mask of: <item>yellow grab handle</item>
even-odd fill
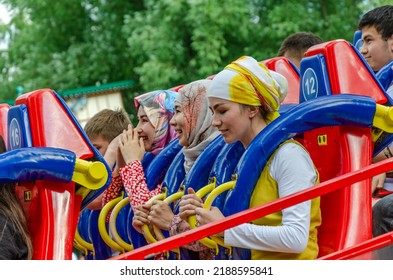
[[[110,201],[101,209],[98,220],[98,226],[99,232],[103,240],[107,245],[113,249],[122,253],[126,252],[125,251],[121,246],[114,241],[112,240],[107,231],[106,224],[106,219],[107,215],[112,208],[121,200],[123,200],[121,196]]]
[[[180,188],[180,190],[164,199],[164,202],[168,204],[168,205],[180,199],[184,194],[184,188]],[[153,230],[155,234],[157,240],[161,240],[165,239],[165,237],[162,232],[162,230],[154,225],[153,226]]]
[[[134,249],[133,245],[126,242],[121,238],[117,230],[116,225],[116,220],[120,210],[129,204],[129,197],[125,197],[117,203],[113,209],[111,214],[110,217],[109,225],[109,229],[114,241],[127,251],[130,251]]]
[[[77,228],[75,233],[75,237],[74,238],[78,245],[79,245],[87,250],[94,252],[94,248],[93,244],[88,242],[81,237],[79,233],[78,228]]]
[[[143,235],[148,243],[152,243],[157,242],[156,238],[154,237],[149,228],[148,225],[144,224],[142,227],[142,231]],[[155,200],[164,200],[166,197],[166,189],[164,192],[156,196],[151,198],[146,204],[150,204]]]
[[[217,179],[213,178],[211,183],[203,187],[195,193],[200,198],[202,198],[212,191],[215,188],[216,180]],[[191,230],[192,229],[197,227],[196,224],[197,224],[196,217],[197,216],[193,215],[188,217],[188,221],[190,225]]]
[[[181,197],[184,195],[184,188],[180,188],[180,190],[178,192],[174,193],[171,195],[165,198],[164,201],[166,203],[169,205],[169,204],[173,203],[178,200],[182,198]]]
[[[83,186],[88,189],[92,190],[96,190],[104,186],[107,181],[108,177],[108,172],[103,163],[98,161],[92,162],[76,158],[74,172],[71,180]]]
[[[197,190],[196,195],[200,198],[202,198],[212,191],[214,190],[216,182],[216,178],[213,178],[213,182],[203,187],[198,191]],[[203,245],[207,246],[207,247],[215,250],[215,254],[217,255],[219,251],[217,243],[207,237],[206,237],[199,240]],[[197,216],[193,215],[188,217],[188,221],[190,225],[190,228],[193,229],[197,227],[197,222],[196,217]]]
[[[214,190],[216,182],[216,180],[217,179],[213,178],[211,183],[203,187],[199,190],[196,193],[197,196],[202,199],[205,196],[209,193]],[[191,230],[192,229],[197,227],[196,224],[197,224],[196,217],[197,216],[193,215],[188,217],[188,221],[190,225]]]
[[[212,191],[213,191],[216,185],[216,178],[212,178],[212,182],[209,184],[199,189],[196,193],[196,194],[199,198],[203,198],[204,197]]]
[[[211,206],[215,198],[220,194],[230,189],[233,189],[236,183],[236,181],[231,181],[224,183],[212,190],[206,199],[203,208],[206,209],[210,209]],[[223,239],[218,237],[206,237],[198,241],[200,241],[203,244],[209,248],[215,249],[216,254],[218,254],[218,244],[222,246],[231,250],[231,248],[225,245]],[[189,221],[190,225],[191,228],[195,228],[197,223],[195,215],[189,217]]]
[[[73,246],[75,248],[81,252],[82,252],[83,257],[84,256],[87,256],[88,252],[88,250],[84,247],[81,245],[74,239]]]
[[[231,189],[235,189],[234,188],[236,184],[236,181],[231,181],[224,183],[219,186],[212,191],[208,196],[205,201],[203,209],[210,209],[211,206],[216,197],[222,193]],[[222,237],[212,236],[210,238],[219,245],[228,249],[229,251],[229,255],[231,255],[232,250],[231,246],[229,246],[225,245],[224,240]]]
[[[149,228],[145,223],[142,227],[142,233],[148,243],[152,243],[157,242],[156,238],[154,237]]]
[[[212,190],[206,199],[203,207],[205,209],[210,209],[211,206],[214,201],[215,198],[222,193],[231,189],[234,189],[236,182],[237,181],[230,181],[225,183],[224,183]]]

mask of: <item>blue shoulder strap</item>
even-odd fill
[[[157,185],[161,184],[169,167],[171,163],[182,147],[179,144],[179,140],[175,139],[166,146],[151,162],[148,166],[145,173],[146,177],[146,182],[150,191],[154,189],[158,186]]]
[[[376,73],[376,76],[378,80],[381,84],[385,91],[392,85],[393,81],[393,60],[387,64]]]

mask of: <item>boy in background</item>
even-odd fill
[[[116,184],[116,178],[119,178],[119,174],[116,173],[118,169],[113,169],[116,163],[118,148],[118,141],[112,141],[118,136],[122,134],[124,130],[128,130],[128,126],[131,122],[126,112],[122,109],[113,110],[109,109],[103,109],[88,120],[84,128],[85,131],[92,145],[101,153],[108,165],[112,170],[112,180],[111,184]],[[86,207],[92,210],[97,210],[102,208],[101,202],[103,193]],[[121,179],[119,183],[121,184]]]
[[[298,69],[300,69],[300,61],[304,56],[306,52],[310,47],[318,44],[323,43],[323,40],[318,36],[310,32],[298,32],[292,34],[285,38],[278,52],[278,56],[283,56],[287,58],[294,64],[295,64]]]
[[[393,61],[393,5],[385,5],[374,9],[364,14],[358,24],[358,28],[362,33],[362,38],[363,44],[360,50],[361,53],[374,72],[376,73],[387,64]],[[393,193],[378,200],[373,207],[373,236],[378,236],[388,232],[393,231]],[[386,173],[373,177],[372,192],[381,188],[388,189],[393,188],[393,178],[386,178]],[[379,154],[373,158],[373,162],[377,162],[393,156],[391,151],[393,146],[392,143]],[[393,248],[386,247],[381,249],[378,255],[380,259],[393,259]],[[393,85],[387,89],[387,93],[393,98]]]

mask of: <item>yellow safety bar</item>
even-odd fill
[[[167,189],[164,190],[164,192],[157,196],[149,200],[147,203],[151,203],[155,200],[162,200],[169,205],[170,204],[180,199],[184,194],[184,185],[182,185],[177,192],[167,197],[166,198],[167,193]],[[158,241],[156,240],[161,240],[165,239],[165,237],[160,229],[154,225],[153,226],[152,225],[155,236],[155,238],[147,225],[142,225],[143,234],[148,243],[153,243]],[[175,248],[170,250],[178,255],[176,256],[180,256],[180,253],[179,248]]]
[[[125,197],[116,204],[112,211],[110,218],[109,225],[109,229],[114,241],[127,251],[130,251],[134,249],[133,245],[126,242],[121,238],[117,230],[116,225],[116,220],[120,210],[124,207],[129,204],[129,197]]]
[[[231,189],[234,189],[236,182],[237,181],[233,180],[222,184],[213,190],[209,195],[206,200],[204,204],[204,209],[210,209],[211,206],[215,198],[222,193]],[[209,237],[219,245],[227,249],[228,250],[228,254],[231,255],[232,254],[232,250],[231,246],[229,246],[225,245],[224,240],[223,238],[215,236],[213,236]]]

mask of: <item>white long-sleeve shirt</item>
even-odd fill
[[[224,236],[225,244],[236,247],[267,251],[276,251],[290,253],[299,253],[303,252],[307,245],[308,241],[310,222],[311,201],[307,201],[282,210],[282,226],[266,226],[250,224],[243,224],[225,231]],[[278,184],[279,197],[283,197],[305,189],[315,184],[317,177],[313,164],[309,155],[303,148],[296,144],[292,143],[286,143],[280,147],[272,160],[269,171]]]

